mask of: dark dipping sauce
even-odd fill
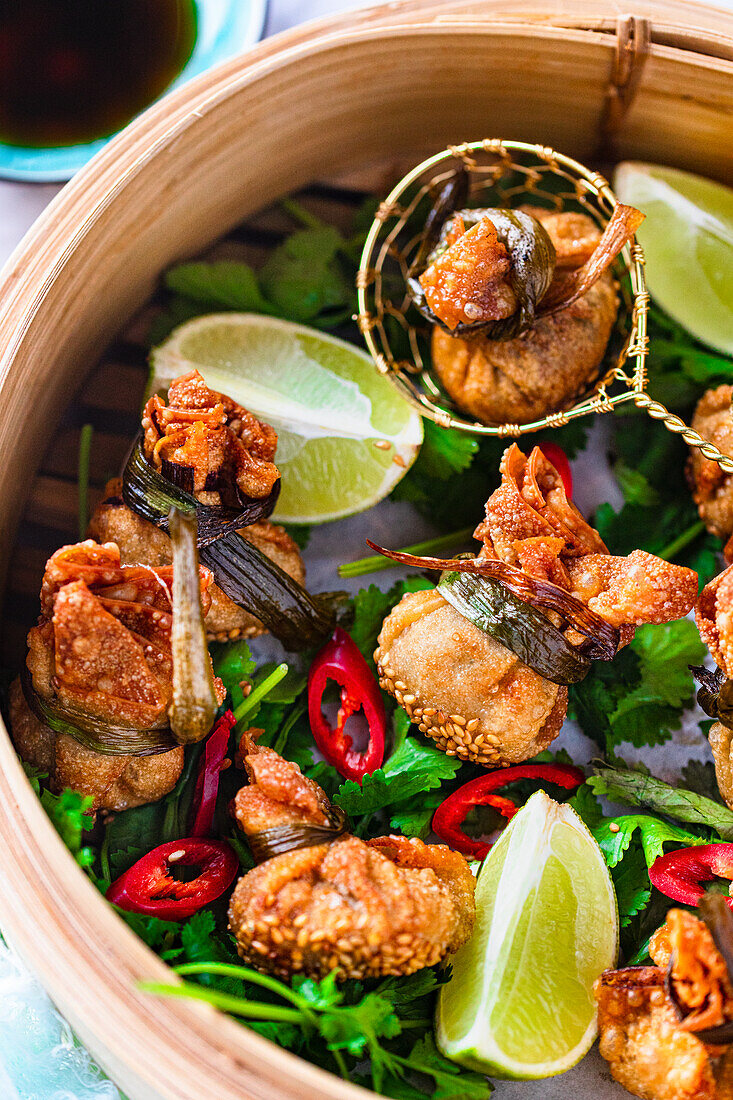
[[[114,133],[159,96],[182,70],[194,49],[197,27],[196,0],[0,0],[0,141],[19,146],[47,147],[88,142]]]

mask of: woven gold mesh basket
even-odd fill
[[[464,165],[470,178],[470,205],[503,208],[528,203],[556,211],[574,210],[588,214],[602,230],[612,214],[617,199],[603,176],[551,148],[517,141],[486,139],[449,147],[422,162],[404,176],[379,207],[366,240],[357,277],[359,325],[376,366],[421,413],[441,426],[479,435],[511,437],[561,425],[590,413],[608,413],[627,401],[643,409],[728,472],[733,472],[733,461],[646,393],[647,319],[649,296],[646,288],[643,251],[634,238],[612,266],[620,291],[620,312],[596,381],[567,407],[527,423],[487,424],[465,417],[445,391],[431,365],[429,351],[429,325],[412,306],[407,290],[407,274],[421,243],[425,216],[441,187],[448,182],[459,165]]]

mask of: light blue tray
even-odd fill
[[[264,26],[267,4],[267,0],[197,0],[198,12],[198,33],[195,48],[187,65],[167,91],[206,71],[215,64],[247,49],[260,39]],[[14,146],[0,143],[0,177],[17,180],[51,182],[67,180],[107,143],[109,137],[88,143],[70,146],[43,149]]]

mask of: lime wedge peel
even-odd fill
[[[635,205],[647,215],[637,234],[646,255],[646,278],[651,295],[665,311],[701,342],[733,356],[733,188],[688,172],[660,165],[629,161],[618,165],[614,178],[614,188],[621,201]]]
[[[305,326],[256,314],[222,313],[200,316],[178,327],[162,345],[152,351],[149,392],[165,388],[174,378],[197,368],[210,387],[228,395],[274,427],[278,434],[277,462],[282,472],[282,489],[274,520],[297,523],[327,522],[366,509],[386,497],[415,461],[423,435],[421,418],[375,369],[370,356],[348,343]]]
[[[436,1021],[438,1045],[445,1055],[474,1070],[498,1077],[534,1079],[557,1075],[572,1067],[587,1053],[596,1036],[596,1012],[592,989],[594,978],[615,963],[618,947],[618,916],[614,889],[602,854],[583,822],[568,805],[558,804],[541,791],[532,796],[492,848],[481,869],[476,887],[477,920],[472,939],[452,958],[453,977],[441,990]]]

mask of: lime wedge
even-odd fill
[[[618,918],[614,889],[602,854],[583,822],[569,806],[557,803],[540,790],[528,800],[491,850],[480,871],[476,887],[477,923],[471,940],[452,957],[453,975],[440,992],[436,1024],[438,1045],[445,1055],[472,1069],[499,1077],[542,1078],[564,1072],[584,1057],[596,1035],[596,1010],[591,986],[602,971],[615,964],[618,939]]]
[[[733,189],[691,173],[658,165],[625,161],[617,167],[614,179],[615,190],[622,201],[636,206],[648,216],[637,234],[646,254],[646,277],[651,294],[664,310],[698,339],[716,349],[733,356]]]
[[[385,497],[405,474],[416,457],[423,437],[421,417],[375,369],[371,357],[348,343],[305,326],[257,314],[225,313],[201,316],[176,328],[166,341],[152,352],[151,391],[166,387],[173,378],[197,368],[211,388],[227,394],[275,428],[279,438],[276,460],[282,475],[282,489],[274,519],[284,522],[311,523],[332,520],[366,509]]]

